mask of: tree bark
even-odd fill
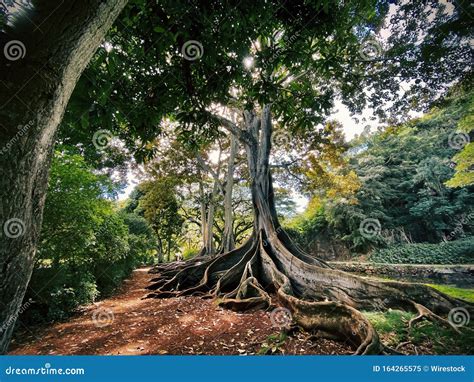
[[[163,247],[162,240],[159,236],[158,237],[157,242],[158,240],[157,254],[157,258],[158,264],[162,263],[164,259]]]
[[[233,250],[235,247],[235,240],[233,226],[234,219],[233,218],[233,207],[232,198],[234,182],[235,160],[238,148],[238,139],[231,133],[230,144],[230,151],[228,161],[227,173],[225,185],[224,206],[224,227],[222,243],[222,248],[224,253]]]
[[[215,255],[216,251],[214,240],[214,226],[215,204],[219,189],[223,189],[219,178],[221,169],[221,156],[222,152],[220,147],[219,149],[217,170],[213,171],[203,160],[199,153],[196,156],[199,166],[198,172],[201,173],[201,170],[210,173],[214,181],[212,190],[208,198],[204,198],[204,191],[202,182],[200,182],[199,187],[201,198],[206,200],[207,204],[206,203],[207,208],[203,208],[201,203],[201,218],[205,223],[203,231],[203,252],[211,256]]]
[[[199,184],[200,211],[201,228],[201,232],[203,251],[206,251],[207,225],[207,205],[206,200],[203,183],[202,173],[200,168],[198,165]]]
[[[168,237],[167,242],[167,262],[169,263],[171,259],[171,239],[172,238]]]
[[[216,252],[214,241],[214,222],[215,206],[215,202],[218,192],[219,187],[218,184],[218,180],[215,180],[213,186],[212,192],[211,192],[209,200],[209,204],[207,214],[207,220],[206,227],[207,225],[206,238],[206,242],[205,246],[207,254],[213,256]]]
[[[35,7],[30,15],[31,28],[25,27],[28,22],[24,21],[21,28],[9,27],[8,33],[1,36],[2,48],[15,43],[17,50],[0,56],[0,166],[2,173],[0,180],[0,219],[2,231],[0,238],[0,353],[6,352],[28,283],[31,276],[41,223],[55,133],[64,113],[67,103],[79,77],[115,19],[126,4],[126,0],[65,1],[60,3],[41,1],[34,2]]]

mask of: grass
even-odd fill
[[[463,300],[469,302],[474,303],[474,289],[463,288],[455,287],[450,285],[432,284],[425,284],[443,293],[455,298]],[[376,279],[383,281],[398,281],[395,279],[384,276],[375,276],[364,276],[362,277]]]
[[[468,328],[461,328],[461,334],[440,324],[425,321],[415,324],[412,329],[408,330],[408,323],[411,318],[416,317],[414,313],[395,310],[390,310],[386,312],[364,312],[379,334],[383,342],[387,345],[394,348],[400,343],[409,341],[410,343],[399,350],[404,352],[415,353],[415,346],[419,353],[426,354],[472,354],[474,350],[474,317],[471,321]],[[436,284],[426,284],[452,297],[460,299],[469,302],[474,303],[474,289],[468,289]]]
[[[278,333],[270,335],[262,345],[257,354],[261,355],[276,354],[283,354],[282,348],[284,345],[287,338],[287,334],[283,332]]]
[[[474,303],[474,289],[469,289],[454,287],[448,285],[428,284],[426,284],[433,288],[452,297],[464,300],[468,302],[470,302]]]
[[[429,322],[425,320],[416,324],[409,331],[408,324],[411,318],[415,317],[414,313],[395,310],[390,310],[386,312],[364,312],[364,314],[374,326],[380,336],[383,343],[395,349],[400,343],[407,342],[410,343],[398,350],[415,355],[417,350],[421,354],[438,354],[442,355],[451,354],[473,354],[474,350],[474,317],[471,317],[468,327],[460,327],[461,334],[452,329],[441,325],[441,324]],[[452,297],[460,299],[474,304],[474,289],[460,288],[448,285],[430,284],[425,284],[435,289]],[[376,278],[385,281],[391,281],[395,279],[377,276]]]
[[[374,326],[380,336],[383,343],[395,349],[400,343],[409,342],[398,351],[414,354],[418,353],[423,354],[472,354],[474,350],[474,326],[471,321],[469,328],[461,328],[461,333],[458,333],[452,329],[441,325],[441,324],[424,321],[416,324],[409,330],[408,323],[411,318],[415,317],[415,313],[404,312],[397,310],[391,310],[382,313],[378,312],[364,312],[365,315]]]

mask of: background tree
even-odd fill
[[[176,196],[176,187],[173,181],[167,178],[150,181],[142,184],[141,187],[144,193],[143,197],[140,201],[139,206],[143,211],[144,216],[154,230],[158,243],[158,263],[162,263],[166,253],[166,261],[171,261],[171,251],[177,247],[177,236],[181,231],[183,220],[179,213],[180,207],[179,202]]]
[[[228,139],[223,132],[212,142],[197,147],[195,142],[181,142],[176,139],[178,128],[176,123],[169,123],[161,132],[159,138],[154,142],[156,158],[147,161],[146,170],[152,177],[169,176],[179,180],[180,194],[186,195],[183,199],[194,198],[196,203],[187,203],[182,212],[184,217],[200,228],[202,237],[202,247],[201,254],[215,255],[216,250],[221,251],[225,244],[233,246],[234,240],[233,208],[239,203],[234,203],[232,199],[232,193],[234,186],[234,179],[242,163],[242,159],[238,151],[238,143],[232,136]],[[217,219],[222,219],[221,226]]]
[[[452,156],[463,149],[456,137],[464,138],[458,131],[459,123],[470,116],[471,91],[464,93],[455,91],[434,106],[425,116],[397,126],[389,126],[377,132],[364,134],[350,142],[350,148],[342,158],[344,165],[343,173],[354,174],[357,187],[348,195],[342,193],[338,184],[333,184],[334,174],[327,178],[321,168],[330,167],[333,160],[329,158],[319,157],[325,163],[312,165],[308,173],[308,184],[313,195],[313,203],[309,205],[306,216],[292,224],[301,233],[301,241],[309,245],[310,239],[318,236],[318,232],[328,231],[334,240],[343,240],[352,251],[366,252],[372,248],[411,243],[440,243],[472,235],[472,219],[467,218],[472,211],[473,195],[472,186],[449,188],[445,185],[453,179]],[[360,228],[365,219],[377,219],[379,233],[374,235],[366,235]],[[346,191],[352,188],[344,185]],[[353,176],[347,178],[352,181]]]

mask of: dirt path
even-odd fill
[[[147,273],[148,268],[135,270],[130,280],[126,281],[119,293],[112,297],[86,307],[81,313],[66,322],[58,323],[46,328],[34,328],[30,334],[22,333],[12,344],[10,354],[191,354],[255,354],[262,348],[262,344],[267,344],[266,348],[275,348],[274,352],[289,354],[348,354],[351,350],[346,345],[324,339],[309,340],[306,333],[298,333],[287,339],[284,344],[276,347],[268,337],[279,333],[280,329],[272,325],[270,313],[261,310],[247,313],[239,313],[219,308],[210,300],[204,300],[197,297],[189,297],[165,299],[141,299],[145,294],[144,288],[152,277]]]

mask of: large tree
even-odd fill
[[[2,329],[0,336],[0,353],[5,353],[32,272],[36,247],[39,235],[55,134],[77,81],[108,30],[126,3],[126,0],[89,0],[56,2],[35,0],[26,5],[17,1],[7,2],[10,6],[2,8],[0,31],[0,44],[3,53],[0,57],[0,137],[2,151],[0,157],[1,178],[0,183],[0,221],[3,229],[0,238],[0,325]]]
[[[188,33],[201,42],[192,42],[201,56],[197,63],[189,63],[188,51],[171,51],[166,63],[149,83],[156,95],[158,90],[178,88],[184,94],[177,117],[182,123],[184,132],[223,127],[236,137],[246,150],[254,213],[253,235],[242,247],[210,260],[196,259],[185,264],[155,268],[159,275],[148,289],[155,290],[149,297],[162,297],[201,293],[217,297],[220,305],[236,309],[271,305],[270,292],[275,292],[279,301],[291,311],[296,322],[303,327],[337,335],[353,344],[357,353],[365,354],[383,351],[376,332],[359,310],[398,308],[416,310],[419,314],[416,321],[424,317],[450,324],[437,314],[446,314],[460,302],[423,285],[369,280],[334,270],[319,258],[307,255],[294,245],[281,226],[277,215],[271,171],[270,153],[275,142],[274,131],[283,131],[296,138],[320,140],[323,133],[317,127],[333,105],[332,99],[338,95],[354,112],[369,104],[382,117],[414,107],[424,108],[434,96],[446,89],[446,82],[464,76],[469,67],[469,54],[466,39],[459,36],[458,24],[467,22],[463,7],[447,11],[434,2],[428,6],[412,4],[401,4],[393,18],[395,24],[386,43],[377,42],[371,32],[377,29],[388,9],[370,1],[353,3],[306,2],[261,2],[253,16],[254,28],[247,36],[246,49],[218,45],[206,50],[206,44],[215,26],[204,23],[195,29],[188,29]],[[232,108],[240,114],[239,120],[235,123],[223,114],[223,108]],[[431,51],[444,59],[436,62],[426,53]],[[426,36],[419,37],[420,27],[428,29]],[[409,23],[402,32],[399,27],[400,21]],[[447,66],[450,52],[456,61]],[[409,88],[400,95],[399,89],[402,84]],[[169,79],[170,73],[178,77],[177,82]],[[234,26],[237,30],[243,21],[239,19]],[[414,104],[414,94],[422,97]],[[443,41],[445,49],[435,47]]]

